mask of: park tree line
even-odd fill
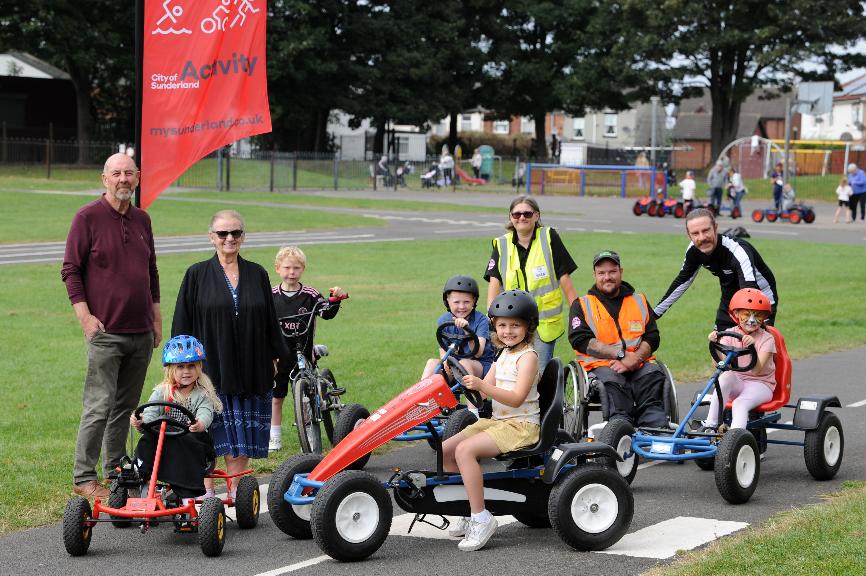
[[[536,155],[545,156],[545,116],[555,110],[579,116],[588,110],[620,110],[658,94],[666,104],[708,89],[712,105],[712,148],[714,157],[736,133],[741,105],[758,87],[778,87],[781,92],[802,80],[833,79],[837,73],[866,65],[866,56],[847,52],[863,37],[864,7],[860,0],[618,0],[438,0],[270,0],[267,43],[268,81],[274,132],[260,137],[264,146],[287,150],[324,151],[331,147],[326,130],[328,118],[336,109],[346,111],[355,127],[367,119],[377,131],[373,149],[383,151],[385,130],[389,123],[423,126],[451,115],[449,142],[456,143],[458,114],[477,105],[489,110],[491,120],[525,115],[535,121]],[[68,72],[77,93],[78,139],[86,142],[100,136],[129,141],[131,137],[134,99],[134,1],[107,0],[15,0],[0,15],[0,50],[24,50]]]

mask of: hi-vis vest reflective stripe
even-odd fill
[[[649,311],[645,295],[636,293],[624,298],[619,314],[618,321],[622,335],[622,341],[616,326],[617,320],[613,319],[598,298],[592,295],[588,295],[578,298],[587,324],[599,341],[621,350],[624,339],[627,351],[636,351],[642,341],[642,337],[649,319]],[[599,358],[576,352],[576,357],[585,370],[589,371],[598,366],[607,366],[611,360]]]
[[[525,275],[520,269],[519,255],[512,242],[512,232],[494,239],[493,244],[499,254],[498,266],[504,290],[522,289],[528,292],[534,297],[539,309],[539,318],[538,335],[543,341],[550,342],[562,335],[564,331],[564,322],[562,318],[563,300],[558,279],[555,274],[550,244],[550,227],[537,228],[527,257]]]

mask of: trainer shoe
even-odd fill
[[[281,450],[282,444],[281,437],[278,436],[274,437],[270,437],[268,449],[270,452]]]
[[[460,551],[475,551],[484,547],[497,528],[498,524],[495,517],[491,517],[489,521],[485,523],[476,522],[471,520],[469,521],[464,539],[459,542],[458,547]]]
[[[73,490],[75,494],[88,498],[98,498],[102,499],[106,498],[110,495],[110,491],[96,480],[92,480],[73,485]]]
[[[470,520],[470,517],[462,517],[458,520],[454,521],[448,529],[448,535],[452,537],[462,537],[465,535],[467,526]]]

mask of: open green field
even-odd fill
[[[0,423],[0,476],[17,480],[0,484],[0,532],[58,521],[70,492],[71,462],[77,428],[85,367],[84,344],[59,277],[59,264],[6,266],[2,270],[5,282],[0,298],[4,329],[0,334],[0,348],[16,352],[0,355],[0,396],[9,408]],[[352,294],[337,318],[321,324],[317,339],[330,346],[331,354],[324,363],[333,369],[339,383],[349,388],[344,400],[374,408],[417,379],[426,359],[435,353],[434,326],[441,309],[441,285],[450,274],[465,273],[480,277],[490,245],[483,239],[366,245],[326,245],[305,247],[310,262],[304,281],[314,286],[340,285]],[[866,344],[866,314],[838,314],[838,310],[863,310],[861,294],[850,286],[864,286],[866,271],[849,263],[865,261],[866,251],[856,246],[798,244],[798,258],[790,259],[790,244],[783,241],[760,241],[758,247],[777,275],[782,302],[778,322],[795,357]],[[659,355],[671,366],[678,381],[707,375],[711,367],[704,340],[710,329],[718,294],[717,282],[708,274],[702,274],[681,301],[660,321],[663,342]],[[563,234],[564,241],[578,263],[603,248],[615,248],[623,255],[625,278],[647,294],[652,302],[660,297],[680,265],[684,239],[678,235],[644,238],[603,234]],[[183,273],[190,264],[203,258],[201,254],[166,255],[159,258],[165,333],[169,332],[176,293]],[[291,426],[285,429],[285,450],[254,464],[261,472],[271,471],[298,448]],[[269,268],[275,249],[246,250],[243,255]],[[583,265],[573,277],[579,292],[591,285],[590,271]],[[160,364],[155,356],[144,392],[145,397],[160,378]],[[563,338],[556,349],[559,357],[570,358],[572,353]],[[285,417],[291,421],[291,409],[287,405]]]

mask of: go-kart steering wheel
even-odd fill
[[[452,355],[449,355],[446,361],[452,372],[452,373],[460,388],[467,398],[474,406],[480,410],[483,404],[483,399],[480,393],[476,390],[472,390],[465,387],[463,383],[463,377],[469,374],[464,367],[460,364],[459,360]]]
[[[721,344],[717,341],[709,341],[709,348],[711,356],[718,362],[723,362],[729,353],[734,353],[734,356],[724,369],[736,372],[746,372],[751,370],[757,364],[757,353],[754,344],[744,348],[725,345]],[[743,339],[743,335],[737,332],[731,331],[723,331],[717,333],[717,340],[725,336],[733,337],[740,341]],[[748,364],[741,367],[738,360],[743,357],[748,357]]]
[[[184,416],[188,418],[188,422],[182,422],[173,417],[170,412],[164,412],[151,421],[143,423],[142,427],[147,431],[153,434],[158,434],[162,422],[166,422],[166,426],[165,435],[174,437],[184,435],[189,433],[189,426],[195,422],[196,418],[194,414],[186,408],[176,403],[160,401],[155,401],[143,404],[138,407],[135,412],[136,419],[140,418],[143,411],[146,407],[159,406],[166,407],[179,412]]]
[[[460,358],[471,358],[477,353],[480,345],[477,335],[470,328],[457,328],[458,333],[445,332],[445,328],[456,327],[453,321],[443,322],[437,329],[436,334],[437,341],[443,350],[447,350],[452,344],[456,344],[455,349],[452,354]],[[470,350],[468,354],[464,354],[462,348],[468,342]]]

